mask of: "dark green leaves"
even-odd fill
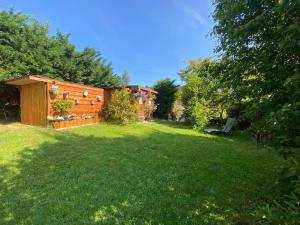
[[[111,64],[106,62],[99,52],[92,48],[86,48],[82,51],[78,51],[75,45],[71,44],[69,40],[70,35],[59,32],[54,36],[49,36],[49,24],[44,25],[33,19],[29,16],[17,13],[12,10],[8,11],[0,11],[0,80],[4,80],[31,74],[45,75],[57,79],[96,86],[120,85],[120,78],[114,74]]]

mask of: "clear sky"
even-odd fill
[[[55,33],[57,29],[65,33],[71,33],[71,40],[80,50],[86,47],[92,47],[98,50],[106,59],[112,63],[116,73],[121,74],[123,70],[127,69],[131,78],[131,84],[152,85],[158,80],[168,77],[176,79],[179,84],[180,80],[177,74],[179,70],[187,67],[187,60],[196,58],[213,56],[213,50],[216,42],[209,35],[213,26],[213,22],[211,16],[214,9],[211,0],[25,0],[1,0],[0,9],[7,9],[14,6],[15,11],[31,15],[43,23],[49,22],[51,27],[51,34]]]

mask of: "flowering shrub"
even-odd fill
[[[185,109],[185,108],[180,100],[176,100],[173,104],[172,108],[172,112],[174,113],[176,121],[179,121],[182,117],[184,113]]]
[[[70,121],[73,120],[82,120],[87,119],[96,118],[99,116],[95,114],[88,115],[84,114],[81,116],[77,116],[77,115],[73,113],[69,115],[64,117],[63,116],[59,116],[55,117],[49,116],[47,118],[49,122],[63,121],[70,120]]]
[[[152,116],[156,109],[157,109],[157,105],[153,104],[149,105],[147,105],[144,107],[146,115],[146,119],[148,120],[152,119]]]
[[[65,119],[65,118],[60,116],[56,117],[48,116],[47,118],[49,122],[62,121],[66,120]]]
[[[140,91],[133,93],[134,98],[135,97],[139,97],[146,98],[147,97],[147,93],[144,91]]]
[[[122,124],[127,124],[131,123],[136,122],[137,117],[136,114],[136,110],[134,106],[130,95],[130,91],[128,89],[124,88],[120,90],[115,90],[112,95],[111,101],[109,102],[106,117],[107,120],[110,121]]]

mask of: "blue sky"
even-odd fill
[[[71,33],[71,41],[80,49],[87,47],[92,47],[98,50],[106,59],[112,63],[116,73],[121,74],[124,69],[128,69],[131,79],[131,84],[152,85],[157,81],[169,77],[176,80],[180,84],[180,80],[177,74],[179,70],[185,68],[189,59],[214,56],[213,50],[215,46],[215,40],[209,36],[213,26],[213,22],[211,16],[214,8],[210,0],[96,0],[30,0],[26,1],[20,0],[2,0],[0,4],[1,9],[15,8],[15,11],[30,14],[43,23],[49,22],[51,27],[51,34],[55,33],[57,29],[65,33]]]

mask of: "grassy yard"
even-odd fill
[[[162,122],[124,127],[114,125],[102,124],[60,131],[22,126],[0,126],[0,225],[31,224],[37,225],[84,224],[243,224],[251,223],[251,213],[256,205],[263,203],[274,196],[272,189],[275,183],[277,170],[282,161],[276,154],[263,149],[257,149],[256,144],[242,137],[220,137],[202,134],[172,123]]]

